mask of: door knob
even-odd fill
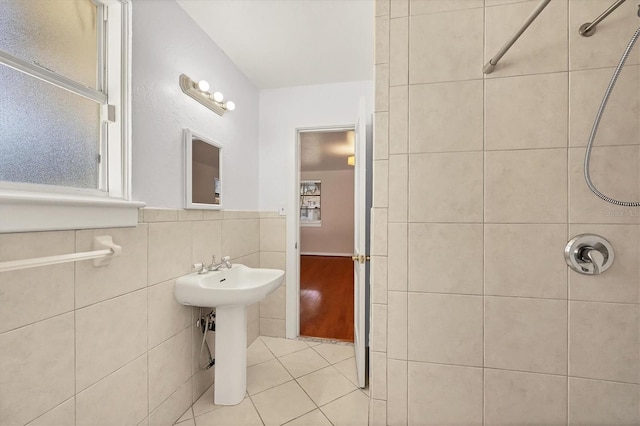
[[[565,259],[569,267],[573,270],[580,273],[590,275],[598,275],[606,271],[612,265],[614,258],[613,248],[609,242],[601,236],[593,234],[580,234],[569,241],[565,248]]]

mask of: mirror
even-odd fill
[[[222,145],[198,134],[189,129],[184,129],[185,157],[185,209],[222,209],[221,198],[221,157]]]

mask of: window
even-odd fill
[[[136,225],[138,203],[130,203],[129,166],[129,146],[130,0],[54,0],[40,1],[0,0],[0,232]]]
[[[306,180],[300,182],[300,226],[321,226],[321,181],[317,180],[311,181]]]

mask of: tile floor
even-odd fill
[[[267,337],[259,336],[248,349],[247,359],[247,397],[237,406],[219,406],[213,404],[213,388],[209,389],[177,422],[176,426],[243,425],[292,425],[306,426],[323,425],[348,426],[368,425],[368,390],[357,388],[354,352],[352,345]]]

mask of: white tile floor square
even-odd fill
[[[213,388],[209,389],[177,422],[177,426],[283,425],[292,426],[356,426],[368,424],[368,389],[357,388],[354,348],[350,345],[267,337],[261,336],[254,341],[247,351],[247,397],[237,406],[219,406],[213,404]]]

